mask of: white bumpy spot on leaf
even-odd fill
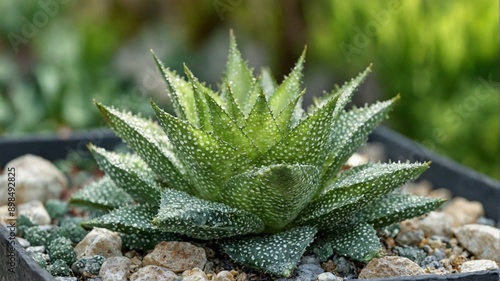
[[[71,196],[69,203],[75,206],[87,209],[95,209],[108,211],[117,208],[126,206],[131,204],[134,200],[124,190],[116,186],[114,182],[107,176],[106,176],[92,183],[91,183],[78,191]]]
[[[204,200],[175,190],[168,189],[162,192],[162,198],[159,211],[153,222],[156,225],[162,230],[186,235],[193,238],[208,240],[242,235],[250,233],[258,233],[264,230],[264,225],[261,219],[257,216],[243,210],[233,208],[223,204]]]
[[[219,241],[222,248],[233,260],[270,273],[282,276],[289,277],[292,273],[294,268],[308,246],[314,239],[317,229],[313,227],[306,226],[304,227],[299,227],[286,231],[272,235],[250,236]]]

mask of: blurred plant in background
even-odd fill
[[[277,1],[200,1],[195,5],[189,2],[172,0],[143,2],[136,0],[95,2],[59,1],[55,0],[21,1],[0,1],[0,106],[0,134],[9,134],[59,130],[63,128],[78,129],[102,126],[91,101],[95,96],[102,102],[150,115],[150,110],[140,100],[152,95],[165,107],[167,102],[160,76],[150,62],[149,49],[153,49],[164,62],[181,72],[183,62],[190,65],[193,72],[215,88],[224,65],[228,29],[233,28],[238,36],[243,54],[257,71],[263,65],[270,65],[277,78],[288,73],[304,44],[308,45],[309,52],[304,84],[308,90],[305,103],[311,102],[311,97],[353,76],[370,63],[374,63],[374,74],[360,90],[361,99],[354,101],[359,105],[401,93],[402,99],[389,124],[392,128],[420,142],[429,148],[494,177],[499,178],[498,102],[498,2],[491,0],[450,0],[391,1],[333,0],[312,3],[304,0]],[[17,53],[8,34],[21,34],[27,23],[40,23],[40,13],[47,10],[48,19],[26,43],[19,44]],[[53,13],[43,7],[55,2],[58,10]]]
[[[498,1],[487,0],[473,1],[361,1],[323,1],[323,5],[305,6],[310,40],[315,43],[310,53],[318,55],[316,59],[330,63],[333,68],[348,75],[356,72],[369,61],[373,61],[379,89],[386,97],[400,92],[402,96],[400,108],[394,112],[389,124],[396,130],[418,141],[434,151],[445,154],[461,162],[498,178],[499,133],[498,106],[499,49],[498,32]]]

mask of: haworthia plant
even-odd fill
[[[90,150],[107,176],[74,195],[71,200],[72,204],[108,211],[105,215],[83,222],[84,227],[104,227],[121,233],[131,247],[148,249],[157,241],[187,237],[217,241],[228,255],[236,261],[259,270],[281,276],[290,276],[300,257],[308,247],[323,260],[335,253],[365,262],[381,254],[381,245],[374,229],[433,211],[444,202],[439,199],[422,198],[394,193],[399,186],[416,178],[429,167],[429,163],[373,163],[345,170],[340,169],[352,153],[365,142],[369,133],[385,118],[399,97],[362,108],[345,111],[344,107],[370,71],[370,67],[353,80],[316,100],[306,113],[302,108],[301,102],[304,91],[301,87],[302,72],[305,61],[305,50],[289,75],[279,85],[265,68],[259,78],[255,78],[237,48],[235,39],[231,32],[227,69],[217,92],[199,81],[185,66],[185,78],[170,70],[155,56],[155,60],[165,80],[177,117],[164,111],[152,102],[159,123],[95,102],[110,127],[136,152],[129,154],[120,154],[90,145]]]

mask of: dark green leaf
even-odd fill
[[[383,102],[379,102],[368,107],[361,108],[342,113],[337,120],[334,125],[331,136],[331,141],[333,149],[328,158],[324,167],[326,168],[324,172],[323,179],[325,182],[332,178],[337,173],[339,169],[356,150],[360,146],[366,142],[368,136],[372,131],[387,115],[392,108],[394,104],[399,98],[398,96],[391,100]]]
[[[127,143],[159,177],[163,178],[171,187],[188,192],[192,192],[191,184],[187,182],[185,170],[182,164],[173,151],[173,147],[168,138],[163,131],[160,126],[150,120],[145,119],[127,112],[121,112],[113,108],[107,107],[99,103],[95,103],[99,109],[117,135],[124,139]]]
[[[190,124],[174,117],[160,109],[156,104],[152,103],[153,108],[155,111],[159,120],[173,145],[176,147],[176,151],[186,166],[186,172],[195,187],[197,196],[215,202],[220,195],[220,189],[225,181],[234,174],[238,174],[242,169],[248,165],[250,159],[243,155],[237,150],[226,143],[220,141],[212,135],[205,132],[194,127]]]
[[[349,228],[341,229],[322,235],[318,241],[313,246],[313,251],[318,259],[321,261],[326,261],[335,252],[338,254],[343,255],[362,262],[367,262],[376,257],[380,256],[382,249],[382,245],[380,242],[375,230],[371,225],[364,223],[359,223]]]
[[[219,241],[222,248],[233,260],[238,262],[276,275],[288,277],[292,274],[293,270],[308,246],[314,239],[317,229],[313,227],[304,226],[306,227],[299,227],[283,232],[272,235],[250,236]]]
[[[428,213],[439,207],[446,201],[438,198],[432,198],[403,194],[392,193],[384,196],[373,202],[359,213],[355,215],[359,220],[367,222],[373,225],[377,228],[383,227],[398,222]]]
[[[159,189],[155,181],[155,176],[153,173],[139,156],[132,154],[120,154],[113,152],[107,151],[101,148],[92,145],[89,145],[89,149],[99,165],[111,179],[137,202],[144,204],[149,204],[154,206],[158,205],[160,197]]]
[[[319,169],[313,166],[299,165],[273,165],[273,166],[257,168],[233,177],[224,185],[221,199],[225,204],[248,211],[259,216],[265,222],[267,231],[277,231],[283,228],[297,216],[300,211],[311,199],[319,188]]]
[[[182,234],[195,238],[208,240],[241,235],[251,233],[257,233],[264,230],[264,223],[255,215],[240,209],[235,209],[221,203],[208,201],[174,190],[168,189],[162,192],[162,196],[159,213],[152,222],[164,231]]]
[[[403,184],[417,177],[428,168],[428,163],[403,164],[399,163],[392,163],[390,164],[370,164],[354,167],[342,173],[339,178],[332,182],[328,185],[325,192],[321,194],[304,208],[296,222],[298,224],[314,225],[324,229],[330,229],[366,207],[373,201],[384,195],[389,193]]]
[[[71,205],[88,209],[95,209],[107,211],[124,206],[130,205],[134,200],[122,189],[116,186],[114,182],[107,176],[84,187],[72,195],[69,201]]]

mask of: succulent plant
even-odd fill
[[[323,260],[335,253],[365,262],[382,254],[382,246],[374,229],[427,213],[442,204],[442,200],[405,195],[393,192],[402,184],[417,177],[428,168],[429,163],[372,163],[347,169],[341,169],[352,153],[365,142],[369,133],[388,113],[398,98],[349,111],[343,110],[358,86],[370,71],[370,67],[348,83],[317,99],[307,111],[303,111],[301,82],[305,56],[305,50],[295,66],[281,84],[277,84],[266,69],[256,79],[237,49],[235,38],[231,33],[227,69],[217,92],[197,80],[189,69],[185,66],[186,79],[166,68],[153,53],[154,58],[164,77],[177,118],[165,112],[152,102],[159,123],[95,102],[110,127],[136,152],[121,155],[89,144],[90,151],[107,176],[73,196],[72,202],[110,212],[81,224],[86,228],[103,227],[118,232],[135,241],[136,247],[147,248],[162,240],[192,238],[216,241],[233,260],[275,275],[289,276],[307,248]],[[97,193],[110,197],[95,197]]]

